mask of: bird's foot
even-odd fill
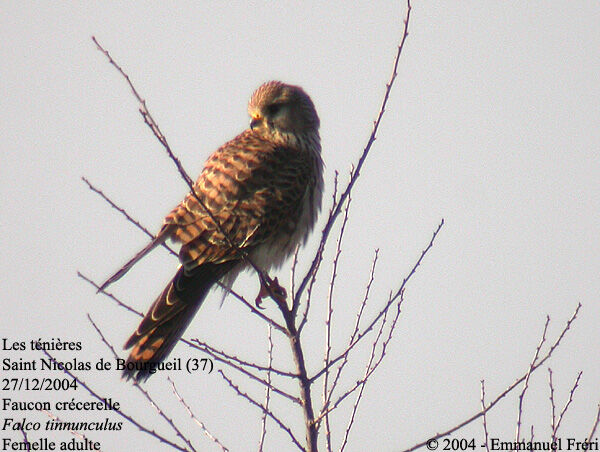
[[[255,300],[256,307],[263,310],[262,303],[263,298],[268,297],[273,297],[277,303],[282,304],[286,304],[287,294],[286,290],[278,282],[277,277],[271,279],[265,275],[260,278],[261,284],[259,292]]]

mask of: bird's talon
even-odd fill
[[[270,287],[273,293],[279,300],[280,301],[284,301],[287,297],[287,293],[284,287],[283,287],[279,285],[277,277],[275,277],[271,282]]]
[[[262,305],[262,298],[259,293],[259,296],[256,297],[255,302],[255,306],[259,309],[263,310],[265,309]]]
[[[271,279],[268,276],[264,275],[261,278],[261,284],[259,293],[256,298],[255,301],[256,306],[261,309],[265,309],[261,306],[263,298],[267,297],[271,297],[275,299],[278,303],[286,303],[287,295],[286,289],[279,285],[277,278]]]

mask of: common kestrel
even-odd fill
[[[208,159],[194,186],[195,194],[190,192],[180,204],[168,214],[156,238],[117,273],[102,285],[102,289],[121,277],[140,259],[155,247],[169,239],[181,244],[179,254],[180,264],[174,277],[154,302],[136,330],[125,344],[124,349],[133,348],[127,360],[124,377],[143,380],[149,377],[151,369],[166,358],[182,335],[213,285],[219,281],[229,288],[240,272],[250,265],[244,254],[263,271],[279,267],[298,245],[305,242],[314,225],[321,206],[323,183],[323,167],[319,131],[320,121],[312,101],[302,88],[271,80],[259,87],[249,101],[248,112],[251,117],[250,127],[215,151]],[[209,215],[198,201],[198,197],[209,210]]]

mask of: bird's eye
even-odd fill
[[[272,116],[272,115],[276,115],[281,109],[282,105],[280,104],[271,104],[265,109],[267,109],[267,113]]]

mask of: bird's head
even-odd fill
[[[298,86],[288,85],[278,81],[269,81],[260,86],[251,97],[248,107],[248,112],[251,117],[250,129],[271,141],[282,141],[282,144],[294,144],[289,141],[297,137],[298,139],[318,137],[318,131],[320,122],[313,103],[309,96]]]

